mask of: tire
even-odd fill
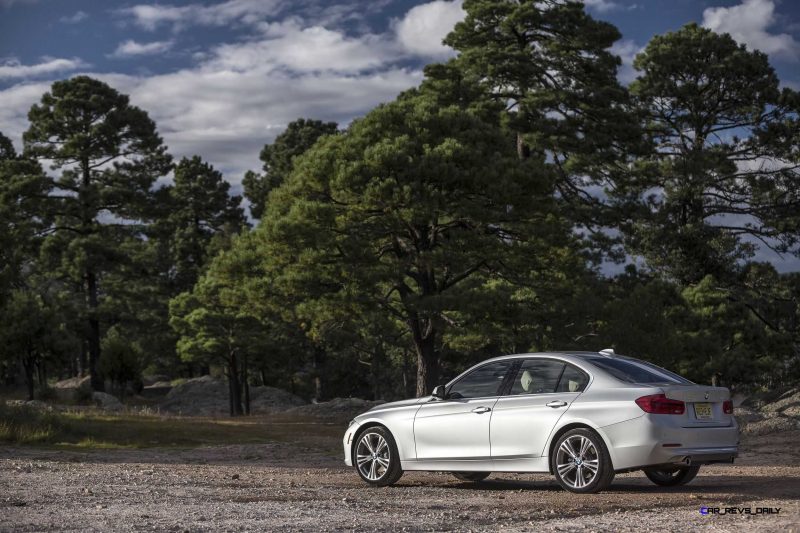
[[[699,471],[700,465],[692,465],[694,466],[667,468],[652,468],[644,469],[645,474],[654,484],[667,487],[687,484],[695,478]]]
[[[487,478],[492,472],[452,472],[453,475],[458,479],[462,481],[473,482],[480,482]]]
[[[596,433],[588,429],[578,428],[566,432],[558,440],[551,455],[551,467],[557,481],[562,488],[572,493],[595,493],[606,489],[613,479],[615,474],[608,450],[602,438]]]
[[[386,428],[379,426],[372,426],[358,433],[352,449],[352,462],[361,479],[370,485],[380,487],[392,485],[398,481],[403,474],[395,441],[392,435]],[[358,464],[360,459],[363,464]]]

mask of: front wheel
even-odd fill
[[[655,484],[661,486],[677,486],[686,484],[693,480],[699,472],[700,465],[692,465],[694,466],[683,467],[663,468],[659,469],[653,468],[649,468],[644,470],[646,476]]]
[[[478,482],[482,481],[487,478],[490,474],[490,472],[452,472],[453,475],[458,479],[462,481],[474,482]]]
[[[579,428],[568,431],[560,437],[556,444],[552,458],[552,469],[560,486],[566,490],[575,493],[596,493],[608,487],[615,474],[607,448],[601,437],[591,430]]]
[[[375,486],[386,486],[394,484],[403,474],[395,441],[390,432],[383,427],[375,426],[367,429],[358,434],[353,452],[353,462],[360,477],[369,484]]]

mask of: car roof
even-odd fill
[[[496,361],[539,356],[547,356],[565,358],[567,359],[572,358],[584,359],[601,357],[612,358],[616,357],[623,358],[627,357],[615,353],[610,349],[597,352],[591,351],[559,351],[537,352],[514,354],[501,356],[488,359],[482,362]]]

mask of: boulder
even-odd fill
[[[167,393],[164,401],[159,404],[160,410],[164,412],[189,416],[223,416],[229,414],[229,393],[227,380],[204,376],[199,378],[190,379],[174,387]],[[306,403],[303,399],[284,390],[273,387],[263,386],[250,386],[251,413],[255,414],[272,412],[290,407],[302,405]]]
[[[63,380],[56,383],[51,387],[55,395],[56,402],[72,402],[77,400],[80,392],[88,396],[92,392],[90,375],[83,377],[76,377]]]
[[[114,396],[110,394],[102,392],[93,392],[92,397],[94,404],[101,409],[111,411],[118,411],[123,409],[124,405]]]
[[[349,419],[368,410],[377,405],[385,403],[382,399],[373,401],[356,398],[336,398],[328,401],[310,404],[291,408],[284,412],[300,416],[307,416],[317,418],[340,420]]]

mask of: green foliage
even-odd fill
[[[260,154],[260,158],[263,163],[263,175],[248,170],[243,180],[244,193],[250,202],[250,213],[255,219],[260,219],[264,213],[268,196],[271,191],[281,185],[292,171],[295,158],[305,152],[315,144],[320,137],[337,133],[337,124],[333,122],[325,122],[309,119],[298,119],[288,124],[286,130],[277,136],[273,143],[265,145]]]
[[[555,213],[549,176],[535,160],[518,161],[514,145],[500,123],[500,106],[481,96],[477,87],[450,67],[431,81],[353,123],[345,134],[324,139],[298,160],[290,179],[272,193],[266,216],[257,232],[263,235],[261,251],[274,288],[287,296],[285,302],[303,301],[294,310],[309,321],[309,335],[318,342],[324,341],[327,328],[336,309],[361,307],[365,315],[379,312],[396,318],[406,327],[418,357],[417,393],[425,393],[438,383],[438,360],[443,332],[466,318],[486,298],[486,280],[497,276],[523,286],[533,273],[553,268],[571,242],[567,225]]]
[[[125,252],[125,244],[141,237],[142,227],[150,209],[151,189],[157,178],[169,171],[170,159],[153,123],[144,111],[129,104],[129,99],[104,83],[84,75],[55,83],[29,111],[30,128],[23,135],[26,156],[50,160],[54,171],[60,171],[60,175],[52,179],[52,185],[59,192],[49,196],[45,214],[55,222],[41,249],[53,276],[73,284],[85,295],[85,310],[89,365],[93,387],[102,391],[103,381],[96,368],[100,355],[101,319],[101,299],[108,291],[101,290],[104,276],[129,263],[130,258]]]
[[[647,157],[640,159],[638,177],[621,184],[616,193],[639,200],[638,217],[622,228],[628,233],[631,250],[646,256],[649,265],[684,284],[695,284],[710,274],[724,284],[733,281],[743,261],[753,257],[756,239],[764,246],[783,252],[798,249],[799,158],[796,148],[798,138],[800,99],[795,91],[779,87],[779,81],[765,54],[736,43],[730,35],[719,35],[691,23],[680,30],[655,37],[633,63],[641,76],[630,86],[653,148]]]
[[[102,342],[102,353],[99,365],[101,373],[118,385],[121,397],[123,396],[127,384],[141,379],[142,356],[137,346],[129,339],[123,336],[118,327],[112,327],[107,332]]]

